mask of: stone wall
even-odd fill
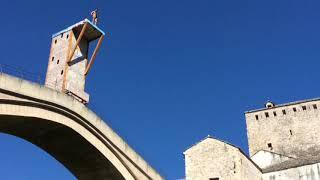
[[[47,86],[56,90],[61,91],[63,90],[63,85],[65,69],[66,67],[67,55],[69,51],[69,47],[70,33],[71,31],[64,33],[52,38],[50,53],[49,58],[47,71],[45,83],[46,85]]]
[[[67,91],[72,93],[78,99],[87,102],[89,101],[89,95],[85,91],[85,71],[88,61],[88,54],[89,44],[88,40],[84,37],[82,38],[73,55],[69,63],[67,63],[68,57],[72,50],[75,46],[79,35],[79,33],[76,33],[72,30],[61,33],[52,38],[52,42],[51,47],[45,84],[48,87],[52,88],[61,92]]]
[[[186,180],[194,180],[196,179],[203,180],[201,179],[208,180],[211,178],[219,178],[219,180],[233,180],[252,179],[259,180],[261,177],[261,172],[238,148],[224,142],[208,137],[202,141],[185,151],[186,175]]]
[[[265,150],[293,157],[298,157],[308,155],[314,155],[320,152],[320,131],[318,130],[320,126],[320,100],[318,99],[293,103],[277,106],[272,108],[248,112],[245,114],[246,118],[250,157],[260,150]]]

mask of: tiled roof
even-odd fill
[[[263,169],[262,170],[263,173],[267,173],[272,172],[284,170],[292,168],[294,168],[308,165],[315,164],[320,162],[320,155],[316,155],[318,156],[312,156],[302,157],[294,159],[290,159],[286,161],[282,162],[278,164],[273,165]]]

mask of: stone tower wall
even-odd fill
[[[79,44],[76,48],[75,52],[69,64],[67,62],[68,55],[71,53],[72,49],[75,45],[79,35],[74,33],[72,29],[68,31],[60,34],[52,38],[52,43],[50,53],[46,78],[45,82],[46,86],[54,89],[61,92],[70,92],[80,98],[84,100],[88,101],[88,94],[84,93],[85,87],[85,71],[88,61],[88,54],[89,42],[84,38],[82,38]]]
[[[63,86],[64,76],[66,66],[67,56],[69,51],[69,44],[70,32],[72,31],[68,31],[68,32],[61,34],[60,35],[53,38],[52,39],[51,48],[49,57],[47,73],[45,82],[46,86],[50,87],[56,90],[61,91],[63,90]]]
[[[309,101],[299,102],[282,105],[271,108],[248,112],[245,114],[246,118],[248,138],[250,155],[251,156],[260,150],[266,150],[281,154],[288,156],[297,157],[309,155],[314,155],[320,152],[320,100],[311,100]]]

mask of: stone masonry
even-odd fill
[[[248,138],[250,153],[251,156],[263,149],[288,156],[297,157],[312,153],[318,154],[320,150],[320,132],[317,127],[320,127],[320,112],[318,108],[320,108],[320,100],[309,100],[300,102],[286,104],[275,107],[246,112],[246,117]]]
[[[89,95],[85,91],[86,70],[88,65],[88,58],[89,44],[104,35],[104,32],[102,31],[96,26],[89,21],[90,20],[85,19],[53,35],[52,39],[45,84],[48,87],[56,90],[60,92],[66,93],[73,96],[78,100],[85,104],[89,102]],[[81,32],[83,32],[81,37]]]
[[[209,137],[196,144],[184,152],[186,168],[186,179],[189,180],[246,180],[320,180],[320,132],[318,129],[320,126],[320,99],[311,99],[278,105],[268,102],[265,108],[245,112],[249,147],[250,158],[239,148],[226,142]]]
[[[259,169],[239,148],[232,145],[216,139],[208,137],[203,140],[197,144],[193,146],[184,152],[186,164],[186,180],[197,180],[195,179],[203,180],[208,179],[206,180],[217,178],[224,177],[225,180],[244,179],[248,178],[251,179],[258,179],[261,177],[261,173]]]

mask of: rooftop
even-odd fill
[[[278,164],[273,165],[263,169],[262,170],[263,173],[267,173],[272,172],[284,170],[292,168],[294,168],[309,165],[319,163],[320,161],[320,155],[316,155],[314,156],[310,156],[293,159],[290,159],[286,161],[282,162]]]
[[[84,36],[88,41],[92,41],[98,38],[103,35],[103,36],[105,35],[104,31],[103,31],[98,27],[90,21],[87,19],[85,19],[81,21],[61,31],[52,35],[52,38],[59,36],[59,35],[68,31],[73,30],[80,33],[81,30],[85,23],[88,23],[87,29],[84,34]]]

